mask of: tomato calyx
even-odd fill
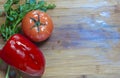
[[[40,32],[40,30],[39,26],[45,26],[46,24],[40,22],[40,16],[41,15],[37,14],[38,18],[37,20],[33,18],[29,18],[34,22],[34,24],[31,28],[31,29],[35,27],[37,27],[37,31]]]

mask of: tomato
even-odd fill
[[[50,36],[52,32],[54,27],[53,24],[51,17],[46,13],[39,10],[35,10],[28,12],[25,16],[22,21],[22,29],[25,35],[33,41],[36,42],[40,42],[45,40],[50,37]]]

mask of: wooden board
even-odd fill
[[[53,10],[48,11],[47,13],[52,17],[54,24],[54,28],[55,26],[52,36],[45,42],[37,45],[39,46],[39,47],[43,52],[45,56],[46,60],[46,69],[44,74],[42,78],[68,78],[66,77],[73,78],[119,78],[120,70],[120,18],[120,1],[118,0],[45,0],[51,3],[55,3],[57,7]],[[1,49],[3,47],[5,43],[1,40],[0,45]],[[3,22],[4,17],[0,17],[0,24],[4,23]],[[4,1],[0,1],[0,8],[3,9],[2,5],[3,5]],[[28,78],[24,73],[24,78]],[[5,70],[4,68],[0,70]]]

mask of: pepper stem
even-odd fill
[[[7,71],[5,78],[9,78],[10,66],[8,64]]]

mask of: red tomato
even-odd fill
[[[32,41],[37,42],[43,41],[50,37],[51,34],[53,30],[53,23],[51,17],[46,13],[38,10],[35,10],[31,11],[25,15],[25,16],[22,21],[22,29],[25,35],[32,40]]]

